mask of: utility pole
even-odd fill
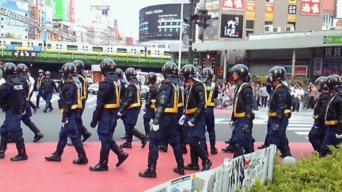
[[[192,17],[189,21],[188,19],[189,25],[189,38],[188,55],[188,62],[189,64],[193,64],[193,51],[192,47],[193,39],[193,34],[195,30],[192,28],[195,28],[194,22]],[[191,18],[194,14],[195,7],[196,3],[194,1],[196,0],[190,0],[190,4],[189,15]]]

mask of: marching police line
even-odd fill
[[[156,169],[158,157],[158,146],[165,146],[170,145],[173,149],[177,165],[173,171],[184,176],[184,170],[200,170],[198,159],[202,161],[202,171],[209,170],[212,164],[207,148],[205,133],[209,131],[210,149],[210,154],[216,154],[215,141],[214,99],[217,98],[218,89],[214,81],[215,76],[212,69],[206,67],[199,75],[195,66],[191,64],[184,65],[180,71],[175,63],[169,62],[162,67],[162,73],[165,79],[158,86],[156,82],[156,74],[151,72],[146,76],[149,88],[146,101],[144,118],[145,134],[141,133],[135,128],[141,107],[140,88],[140,83],[134,68],[127,68],[124,72],[116,67],[116,63],[110,59],[105,59],[100,63],[101,72],[105,78],[99,85],[99,90],[97,96],[97,104],[92,116],[91,127],[96,128],[101,145],[99,163],[88,168],[92,171],[107,171],[109,154],[111,150],[118,156],[117,168],[130,156],[121,149],[131,147],[133,135],[140,139],[142,149],[146,146],[149,140],[149,150],[146,170],[139,173],[140,177],[157,178]],[[62,124],[59,135],[59,139],[55,152],[50,156],[44,157],[48,161],[60,161],[69,136],[79,158],[73,161],[74,164],[87,164],[88,160],[81,139],[82,134],[84,142],[91,135],[86,129],[82,121],[82,114],[87,97],[86,80],[83,75],[84,63],[78,60],[71,63],[64,64],[61,69],[63,80],[58,103],[59,109],[62,115]],[[12,161],[28,160],[20,125],[20,121],[29,122],[30,115],[28,72],[27,65],[21,64],[5,63],[2,69],[7,82],[0,86],[0,103],[5,115],[5,120],[1,128],[1,135],[0,158],[4,158],[9,138],[14,140],[19,154],[11,158]],[[342,79],[337,75],[332,75],[326,78],[320,78],[316,80],[317,87],[322,93],[315,109],[315,123],[310,133],[310,142],[315,143],[315,150],[321,151],[322,155],[328,154],[327,145],[337,145],[342,137],[342,121],[339,109],[342,107]],[[237,64],[232,69],[234,79],[238,86],[235,94],[233,112],[230,125],[233,129],[230,147],[235,157],[248,153],[254,152],[254,141],[252,134],[254,116],[253,107],[253,96],[250,84],[251,76],[246,65]],[[291,97],[287,89],[285,78],[285,67],[277,66],[271,69],[267,87],[270,94],[269,119],[267,124],[268,130],[264,145],[276,144],[283,157],[291,156],[286,135],[286,129],[291,113]],[[127,136],[126,141],[119,147],[112,138],[119,118],[123,121]],[[190,145],[190,164],[184,166],[183,154],[187,153],[186,144]],[[323,129],[327,129],[323,143],[322,135]],[[51,101],[47,100],[46,109],[50,106]],[[332,93],[332,98],[326,98]],[[323,94],[329,90],[330,94]]]

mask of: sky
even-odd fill
[[[101,0],[91,1],[79,0],[75,0],[75,11],[76,19],[81,18],[86,19],[87,15],[86,14],[90,9],[90,5],[110,5],[110,13],[113,20],[111,23],[114,23],[114,19],[118,20],[119,33],[123,36],[130,36],[137,39],[139,35],[139,10],[142,8],[153,5],[173,3],[178,0]]]

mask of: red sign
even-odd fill
[[[321,0],[301,0],[300,3],[300,14],[307,15],[320,15],[321,11]]]
[[[36,6],[33,7],[34,11],[34,20],[38,21],[39,19],[39,14],[38,7]]]
[[[272,3],[266,3],[265,6],[265,13],[274,13],[274,4]]]
[[[69,18],[69,22],[71,23],[75,23],[76,18],[75,17],[75,2],[74,1],[76,0],[70,0],[70,11],[69,16],[70,14]]]
[[[222,10],[242,10],[243,12],[244,8],[244,0],[222,0]]]
[[[307,67],[297,67],[296,65],[294,73],[298,75],[306,75],[307,73]]]

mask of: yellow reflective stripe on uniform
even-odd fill
[[[177,108],[185,106],[184,105],[184,88],[181,86],[177,85],[177,86],[179,90],[179,94],[182,99],[182,102],[179,103],[177,100],[178,103],[177,106],[179,107]]]
[[[173,98],[173,106],[168,108],[165,108],[164,112],[167,113],[178,113],[178,107],[179,93],[179,89],[177,85],[176,87],[173,83],[172,85],[174,89]]]
[[[81,89],[82,91],[80,83],[75,82],[75,84],[77,88],[77,97],[76,95],[77,99],[77,103],[72,105],[71,108],[72,109],[81,109],[82,107],[82,102]]]
[[[327,120],[328,112],[330,107],[330,103],[335,99],[338,94],[335,94],[330,100],[326,108],[325,115],[324,120],[325,118],[325,125],[331,126],[336,125],[338,124],[338,120]]]
[[[106,104],[104,105],[104,109],[115,109],[120,107],[120,101],[119,97],[120,87],[120,82],[113,82],[115,89],[116,99],[115,104]]]
[[[142,106],[141,105],[141,97],[140,93],[141,95],[140,90],[140,86],[136,84],[133,85],[135,85],[137,90],[136,91],[136,97],[137,99],[136,103],[131,104],[128,108],[128,109],[138,107]]]
[[[77,76],[83,80],[82,88],[81,86],[82,90],[81,98],[82,100],[87,98],[87,93],[88,95],[87,88],[88,80],[81,75],[79,75]]]
[[[270,109],[271,105],[269,105],[268,112],[268,116],[275,117],[276,116],[276,112],[271,112]],[[274,90],[273,93],[277,92],[275,91],[283,84],[278,84]],[[290,113],[291,112],[292,111],[288,110],[285,110],[284,112],[284,114]],[[270,104],[273,98],[274,94],[272,94],[269,100],[270,102]],[[288,113],[285,113],[285,112],[286,111],[287,111],[287,112]],[[290,111],[290,112],[289,112],[288,111]]]
[[[208,97],[206,99],[206,106],[213,107],[215,106],[215,103],[213,102],[212,101],[213,96],[215,87],[215,82],[214,84],[212,81],[211,86],[206,86],[205,82],[204,84],[206,91],[207,94],[207,91],[210,91]]]
[[[152,99],[151,102],[151,106],[150,107],[151,109],[155,109],[156,107],[155,108],[156,104],[156,99]]]
[[[243,86],[249,83],[244,83],[242,84],[241,84],[238,90],[236,96],[235,94],[235,98],[233,110],[234,117],[239,118],[245,117],[245,112],[241,113],[237,113],[236,108],[237,106],[239,93],[241,92]]]
[[[24,99],[27,101],[31,100],[30,99],[31,90],[30,92],[31,84],[29,80],[26,80],[27,84],[28,84],[27,93],[27,97]]]
[[[187,109],[188,107],[190,96],[193,85],[194,84],[192,84],[189,90],[189,93],[187,97],[186,105],[185,110],[185,114],[188,115],[195,113],[197,109],[197,107],[189,109]],[[207,98],[207,94],[205,90],[204,91],[204,98]],[[206,109],[206,106],[205,107]]]

